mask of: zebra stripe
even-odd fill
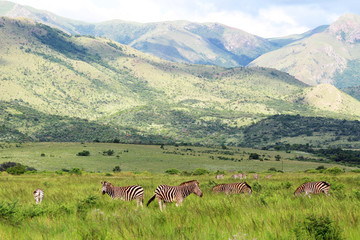
[[[44,197],[44,193],[42,189],[36,189],[33,193],[33,194],[36,204],[41,204],[42,201]]]
[[[136,199],[137,203],[137,208],[139,205],[143,206],[144,195],[144,191],[142,187],[137,185],[128,186],[122,187],[117,187],[113,186],[110,182],[103,181],[105,182],[101,182],[102,186],[102,192],[103,196],[106,192],[112,199],[119,198],[126,201],[130,201]]]
[[[177,186],[160,185],[156,188],[155,193],[152,198],[148,200],[147,206],[156,198],[157,198],[159,205],[160,210],[162,211],[162,202],[164,203],[164,207],[166,207],[165,203],[172,202],[176,202],[176,206],[179,206],[183,202],[186,197],[193,193],[200,197],[203,195],[199,187],[199,183],[196,179],[191,181],[185,182]]]
[[[311,193],[316,194],[323,192],[327,195],[331,185],[328,183],[324,181],[319,181],[321,182],[309,182],[305,183],[298,187],[294,193],[295,196],[297,196],[301,194],[303,192],[305,192],[305,196],[307,195],[309,196],[309,198]]]
[[[225,192],[226,195],[231,194],[249,193],[250,195],[252,194],[252,190],[250,186],[245,182],[240,182],[242,183],[238,183],[220,184],[215,186],[211,189],[215,192]]]

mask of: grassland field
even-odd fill
[[[106,143],[4,143],[0,145],[0,163],[10,161],[33,167],[40,171],[47,170],[54,171],[64,169],[78,168],[90,172],[111,172],[115,166],[120,166],[123,171],[132,171],[160,173],[172,168],[190,172],[197,168],[202,168],[212,171],[245,171],[264,172],[270,168],[274,168],[288,172],[303,171],[307,169],[313,169],[321,165],[327,168],[337,166],[349,170],[352,168],[339,165],[322,162],[296,161],[297,157],[301,156],[305,158],[314,159],[319,158],[306,153],[293,151],[289,153],[281,151],[269,151],[246,148],[231,148],[223,149],[220,147],[215,148],[187,146],[166,146],[162,149],[159,145],[141,145]],[[263,161],[257,160],[248,160],[251,153],[257,153]],[[90,156],[77,156],[78,153],[85,150],[90,152]],[[114,153],[110,156],[103,153],[112,149]],[[280,161],[276,161],[275,156],[280,155]]]
[[[357,239],[360,234],[360,174],[348,172],[337,175],[300,173],[276,173],[268,180],[261,175],[259,181],[250,178],[246,180],[253,190],[253,195],[235,195],[213,194],[210,189],[217,183],[235,182],[230,177],[232,173],[226,172],[224,180],[214,180],[214,174],[195,176],[183,176],[144,172],[140,173],[124,172],[107,176],[103,173],[84,173],[80,176],[67,174],[40,173],[15,176],[4,173],[0,176],[0,239],[7,239]],[[145,203],[150,199],[159,184],[177,185],[191,179],[197,179],[203,192],[202,199],[193,194],[186,198],[181,207],[169,204],[164,212],[160,212],[157,202],[153,202],[147,207],[136,209],[136,201],[126,202],[118,199],[114,200],[106,195],[101,195],[101,180],[111,181],[116,187],[137,184],[143,186],[145,193]],[[331,184],[330,196],[316,195],[310,197],[294,197],[293,192],[302,182],[326,180]],[[36,205],[31,192],[39,187],[45,191],[45,197],[41,205]]]
[[[296,156],[305,153],[293,152],[289,153],[238,148],[213,148],[186,146],[163,146],[153,146],[93,143],[2,143],[0,151],[1,162],[16,161],[43,171],[15,176],[2,171],[0,177],[0,239],[233,239],[357,239],[360,234],[360,174],[349,171],[335,175],[328,173],[303,173],[304,169],[314,168],[320,165],[331,167],[336,165],[323,163],[301,162],[294,160]],[[136,209],[136,201],[126,202],[101,194],[101,181],[109,181],[116,186],[141,185],[145,192],[145,204],[152,196],[156,187],[161,184],[175,185],[197,178],[204,196],[200,198],[192,194],[178,207],[169,203],[165,212],[160,212],[157,202],[152,203],[147,207]],[[234,182],[231,176],[235,172],[248,172],[247,182],[253,188],[253,195],[234,195],[214,194],[210,189],[217,184]],[[330,196],[317,195],[310,197],[296,197],[292,194],[298,186],[306,181],[328,181],[331,185]],[[181,174],[175,175],[164,174],[164,170],[173,168],[190,172],[197,168],[204,168],[213,172],[198,176]],[[45,196],[42,205],[36,205],[32,193],[37,188],[43,188]],[[80,176],[58,171],[63,168],[80,168],[84,171]],[[280,170],[284,161],[284,173],[274,172],[270,179],[264,179],[270,166]],[[225,171],[225,180],[215,180],[216,170]],[[249,154],[256,152],[264,161],[249,160]],[[91,156],[81,158],[77,153],[87,149]],[[116,165],[121,166],[122,172],[109,174]],[[221,160],[217,157],[232,157],[242,161]],[[252,172],[258,172],[260,176],[259,180],[252,179]],[[111,157],[103,154],[110,149],[115,151]],[[275,161],[275,155],[280,155],[282,161]],[[346,170],[352,169],[340,166]]]

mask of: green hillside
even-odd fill
[[[353,112],[353,109],[360,109],[360,103],[337,89],[325,88],[315,93],[319,100],[308,101],[315,90],[287,74],[273,69],[259,68],[226,68],[204,65],[194,65],[169,62],[140,52],[128,46],[119,44],[111,40],[89,36],[72,36],[53,28],[27,19],[14,19],[4,17],[0,19],[0,62],[0,98],[3,108],[0,115],[0,123],[7,134],[2,140],[28,139],[38,141],[111,141],[118,137],[122,142],[155,143],[165,142],[170,143],[219,144],[240,145],[247,141],[243,137],[243,128],[275,114],[300,114],[306,116],[319,116],[336,118],[359,119],[360,111]],[[335,92],[338,96],[341,106],[337,101],[331,102],[325,108],[321,103],[321,99]]]
[[[60,29],[74,35],[78,34],[107,37],[113,40],[133,47],[143,52],[151,54],[171,61],[215,65],[227,67],[244,66],[263,53],[276,49],[275,45],[267,40],[253,35],[237,29],[231,28],[221,24],[215,23],[195,23],[184,21],[163,22],[142,24],[117,20],[93,24],[73,20],[64,18],[51,13],[5,1],[0,1],[0,15],[11,17],[25,17]]]
[[[261,56],[251,63],[250,66],[261,66],[274,68],[288,73],[294,76],[298,79],[308,84],[313,85],[328,83],[340,88],[352,87],[360,85],[359,73],[360,59],[360,16],[352,14],[345,14],[332,24],[325,30],[294,42],[279,49],[265,54]]]

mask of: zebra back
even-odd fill
[[[321,181],[317,182],[308,182],[301,185],[295,190],[294,195],[299,195],[303,192],[305,192],[306,195],[313,193],[314,194],[318,194],[322,192],[323,192],[327,195],[331,185],[328,183],[324,181]]]
[[[220,184],[215,186],[211,189],[215,192],[224,192],[227,194],[232,194],[247,193],[252,194],[252,190],[250,186],[245,182],[240,182],[242,183],[238,183]]]
[[[196,180],[192,180],[190,181],[184,182],[177,186],[159,185],[155,190],[155,196],[159,199],[163,200],[165,202],[172,202],[182,200],[188,196],[192,193],[196,194],[200,197],[202,197],[202,193],[199,187],[199,182]],[[153,197],[152,199],[150,199],[147,205],[154,199]]]
[[[106,192],[112,199],[119,198],[129,201],[139,198],[143,199],[144,195],[144,191],[142,187],[137,185],[128,186],[122,187],[117,187],[113,186],[110,182],[102,182],[103,186],[102,188],[102,192],[103,196]]]

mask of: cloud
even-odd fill
[[[308,0],[300,1],[278,0],[260,0],[256,1],[240,0],[224,0],[220,1],[214,0],[129,0],[63,0],[59,1],[39,0],[12,0],[24,5],[28,5],[39,9],[43,9],[65,17],[88,22],[97,22],[115,19],[128,21],[143,22],[167,21],[172,20],[186,20],[200,22],[216,22],[231,26],[262,37],[269,37],[282,36],[297,33],[301,33],[321,25],[330,23],[345,12],[339,13],[339,9],[344,10],[346,6],[350,6],[351,0],[343,0],[347,3],[340,5],[336,1],[326,0],[312,1]]]

